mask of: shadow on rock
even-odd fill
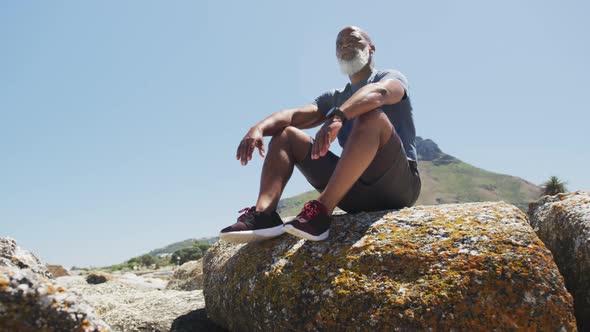
[[[201,308],[190,312],[184,315],[180,316],[173,321],[170,332],[194,332],[198,331],[217,332],[228,332],[224,329],[215,324],[208,318],[207,313],[205,308]]]

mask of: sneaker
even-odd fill
[[[330,216],[328,215],[326,207],[320,202],[316,200],[311,200],[305,204],[300,214],[296,216],[296,218],[285,224],[284,231],[295,236],[309,240],[316,241],[320,241],[325,239],[328,237],[331,220]]]
[[[238,218],[236,223],[221,230],[219,237],[222,240],[235,243],[243,243],[259,241],[269,239],[283,234],[284,233],[282,220],[276,211],[271,214],[257,211],[254,206],[253,207],[240,210],[239,213],[243,213]]]

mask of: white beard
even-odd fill
[[[373,60],[370,56],[369,47],[365,47],[365,49],[361,50],[356,50],[355,55],[352,59],[348,60],[338,58],[338,60],[342,73],[348,76],[351,76],[361,71],[370,61],[372,69],[374,67]]]

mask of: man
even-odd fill
[[[299,108],[283,110],[272,114],[251,128],[239,144],[236,157],[245,166],[257,148],[261,157],[265,157],[263,136],[272,136],[263,166],[259,194],[256,205],[242,210],[236,223],[220,231],[220,239],[233,242],[251,242],[275,237],[287,232],[298,237],[316,241],[324,240],[329,235],[330,217],[336,206],[347,212],[371,211],[409,207],[417,200],[421,185],[416,163],[415,132],[406,78],[399,72],[392,70],[381,71],[374,68],[373,56],[376,49],[367,33],[356,26],[347,26],[339,32],[336,41],[336,55],[342,70],[351,80],[342,90],[332,90],[321,95],[313,103]],[[295,166],[300,170],[313,187],[322,193],[314,200],[307,202],[298,217],[284,225],[276,210],[280,197]],[[330,144],[337,138],[343,149],[340,158],[329,151]],[[315,127],[324,124],[313,139],[302,130]]]

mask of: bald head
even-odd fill
[[[339,59],[350,59],[351,55],[357,50],[362,50],[369,46],[371,55],[375,51],[375,47],[370,37],[367,32],[356,26],[346,26],[340,30],[337,36],[336,43],[336,54]]]
[[[357,34],[361,36],[367,43],[372,45],[373,44],[371,39],[367,32],[356,26],[350,25],[342,28],[338,34],[337,39],[343,38],[349,35],[353,34]]]

